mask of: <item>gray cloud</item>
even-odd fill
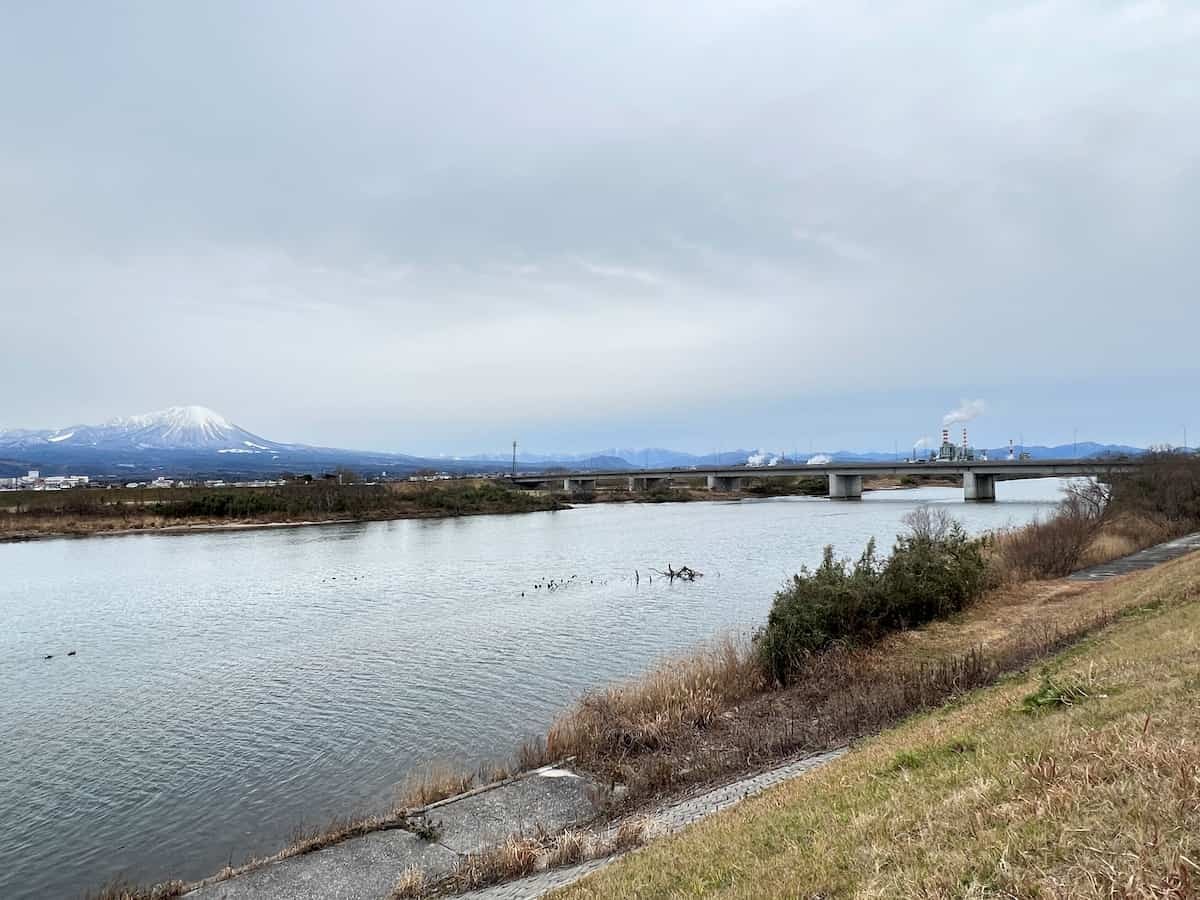
[[[0,42],[0,302],[9,335],[0,376],[9,385],[0,424],[58,424],[176,403],[203,402],[272,437],[419,449],[500,446],[513,431],[565,447],[612,433],[611,443],[715,440],[696,429],[678,429],[667,410],[715,423],[758,408],[740,423],[767,447],[793,438],[798,415],[810,435],[842,434],[828,408],[847,393],[926,392],[931,422],[962,396],[983,393],[997,411],[1015,379],[1094,386],[1116,375],[1194,380],[1197,278],[1193,246],[1200,221],[1199,14],[1188,3],[834,4],[278,4],[178,6],[151,3],[39,4],[8,11]],[[1140,408],[1114,409],[1104,436],[1135,438],[1172,411],[1149,397]]]

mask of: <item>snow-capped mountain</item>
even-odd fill
[[[85,474],[93,477],[126,480],[148,476],[253,478],[288,472],[314,475],[344,467],[365,474],[401,475],[425,469],[455,472],[495,471],[506,467],[502,462],[476,462],[428,459],[397,453],[363,451],[276,442],[243,429],[218,413],[201,406],[180,406],[144,414],[114,419],[99,425],[76,425],[58,429],[0,429],[0,476],[7,477],[35,469],[47,474]]]
[[[233,424],[216,412],[201,406],[176,406],[155,412],[114,419],[98,426],[78,425],[50,431],[0,431],[0,447],[29,449],[52,444],[64,449],[71,447],[87,447],[111,450],[196,450],[232,453],[271,453],[288,449],[288,445],[279,444],[260,437]]]

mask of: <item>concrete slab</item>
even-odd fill
[[[589,781],[565,768],[545,767],[520,778],[503,783],[493,788],[430,806],[425,813],[426,819],[440,824],[439,843],[459,853],[477,852],[514,834],[535,835],[539,829],[554,832],[592,818],[595,814]]]
[[[417,865],[425,870],[427,877],[438,877],[452,870],[457,861],[456,854],[436,843],[426,841],[407,831],[389,830],[351,839],[322,850],[278,861],[234,878],[198,889],[184,896],[198,900],[262,900],[387,900],[400,874],[409,866]]]
[[[1148,548],[1137,553],[1074,573],[1067,578],[1073,581],[1096,581],[1144,570],[1195,551],[1200,551],[1200,533],[1195,533],[1171,541]]]

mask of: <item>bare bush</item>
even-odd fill
[[[941,542],[947,538],[958,523],[946,507],[926,504],[919,507],[906,514],[902,521],[914,539],[923,542]]]
[[[999,582],[1006,582],[1063,577],[1078,569],[1087,552],[1099,535],[1104,522],[1105,506],[1094,493],[1084,490],[1070,491],[1049,518],[1035,520],[1026,526],[998,533],[993,542],[992,569]]]
[[[1141,465],[1127,472],[1115,472],[1107,478],[1111,484],[1111,506],[1114,512],[1170,522],[1176,535],[1200,528],[1200,454],[1158,450],[1147,454],[1141,459]]]

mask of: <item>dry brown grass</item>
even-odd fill
[[[464,857],[450,876],[454,889],[461,891],[469,890],[506,880],[522,877],[533,872],[543,851],[542,843],[532,838],[512,836],[501,844]]]
[[[1186,530],[1163,519],[1137,514],[1123,514],[1106,521],[1093,541],[1080,557],[1080,568],[1103,564],[1173,538]]]
[[[766,681],[755,659],[750,641],[727,637],[703,646],[689,655],[665,661],[642,677],[584,695],[573,707],[557,719],[549,731],[546,744],[550,757],[625,755],[662,749],[681,731],[709,725],[733,704],[764,689]]]
[[[170,900],[184,895],[187,887],[183,881],[175,881],[149,886],[139,886],[118,878],[105,885],[96,893],[89,892],[84,895],[86,900]]]
[[[739,898],[828,897],[887,898],[1123,898],[1180,900],[1200,896],[1200,705],[1195,701],[1200,672],[1200,563],[1200,554],[1108,585],[1099,594],[1115,608],[1142,608],[1039,672],[1012,679],[873,738],[841,759],[636,854],[556,896],[578,900],[586,898],[672,896]],[[1044,695],[1045,683],[1079,687],[1071,702],[1029,706],[1029,698]]]
[[[575,864],[587,859],[593,838],[586,832],[575,830],[568,830],[559,835],[544,857],[546,868],[552,868]]]
[[[446,763],[434,762],[410,773],[395,789],[393,801],[394,807],[399,810],[407,810],[416,809],[467,791],[475,784],[477,774],[464,771]]]
[[[603,833],[569,829],[554,836],[532,837],[512,836],[500,845],[465,856],[443,886],[456,891],[472,890],[488,885],[523,877],[536,871],[572,865],[588,860],[628,851],[641,844],[647,833],[647,819],[633,816]]]
[[[393,887],[389,900],[416,900],[427,893],[427,881],[424,871],[415,865],[407,868],[403,871]]]
[[[610,839],[613,852],[624,852],[640,845],[646,837],[649,827],[649,820],[643,817],[632,817],[624,820],[618,824]]]

